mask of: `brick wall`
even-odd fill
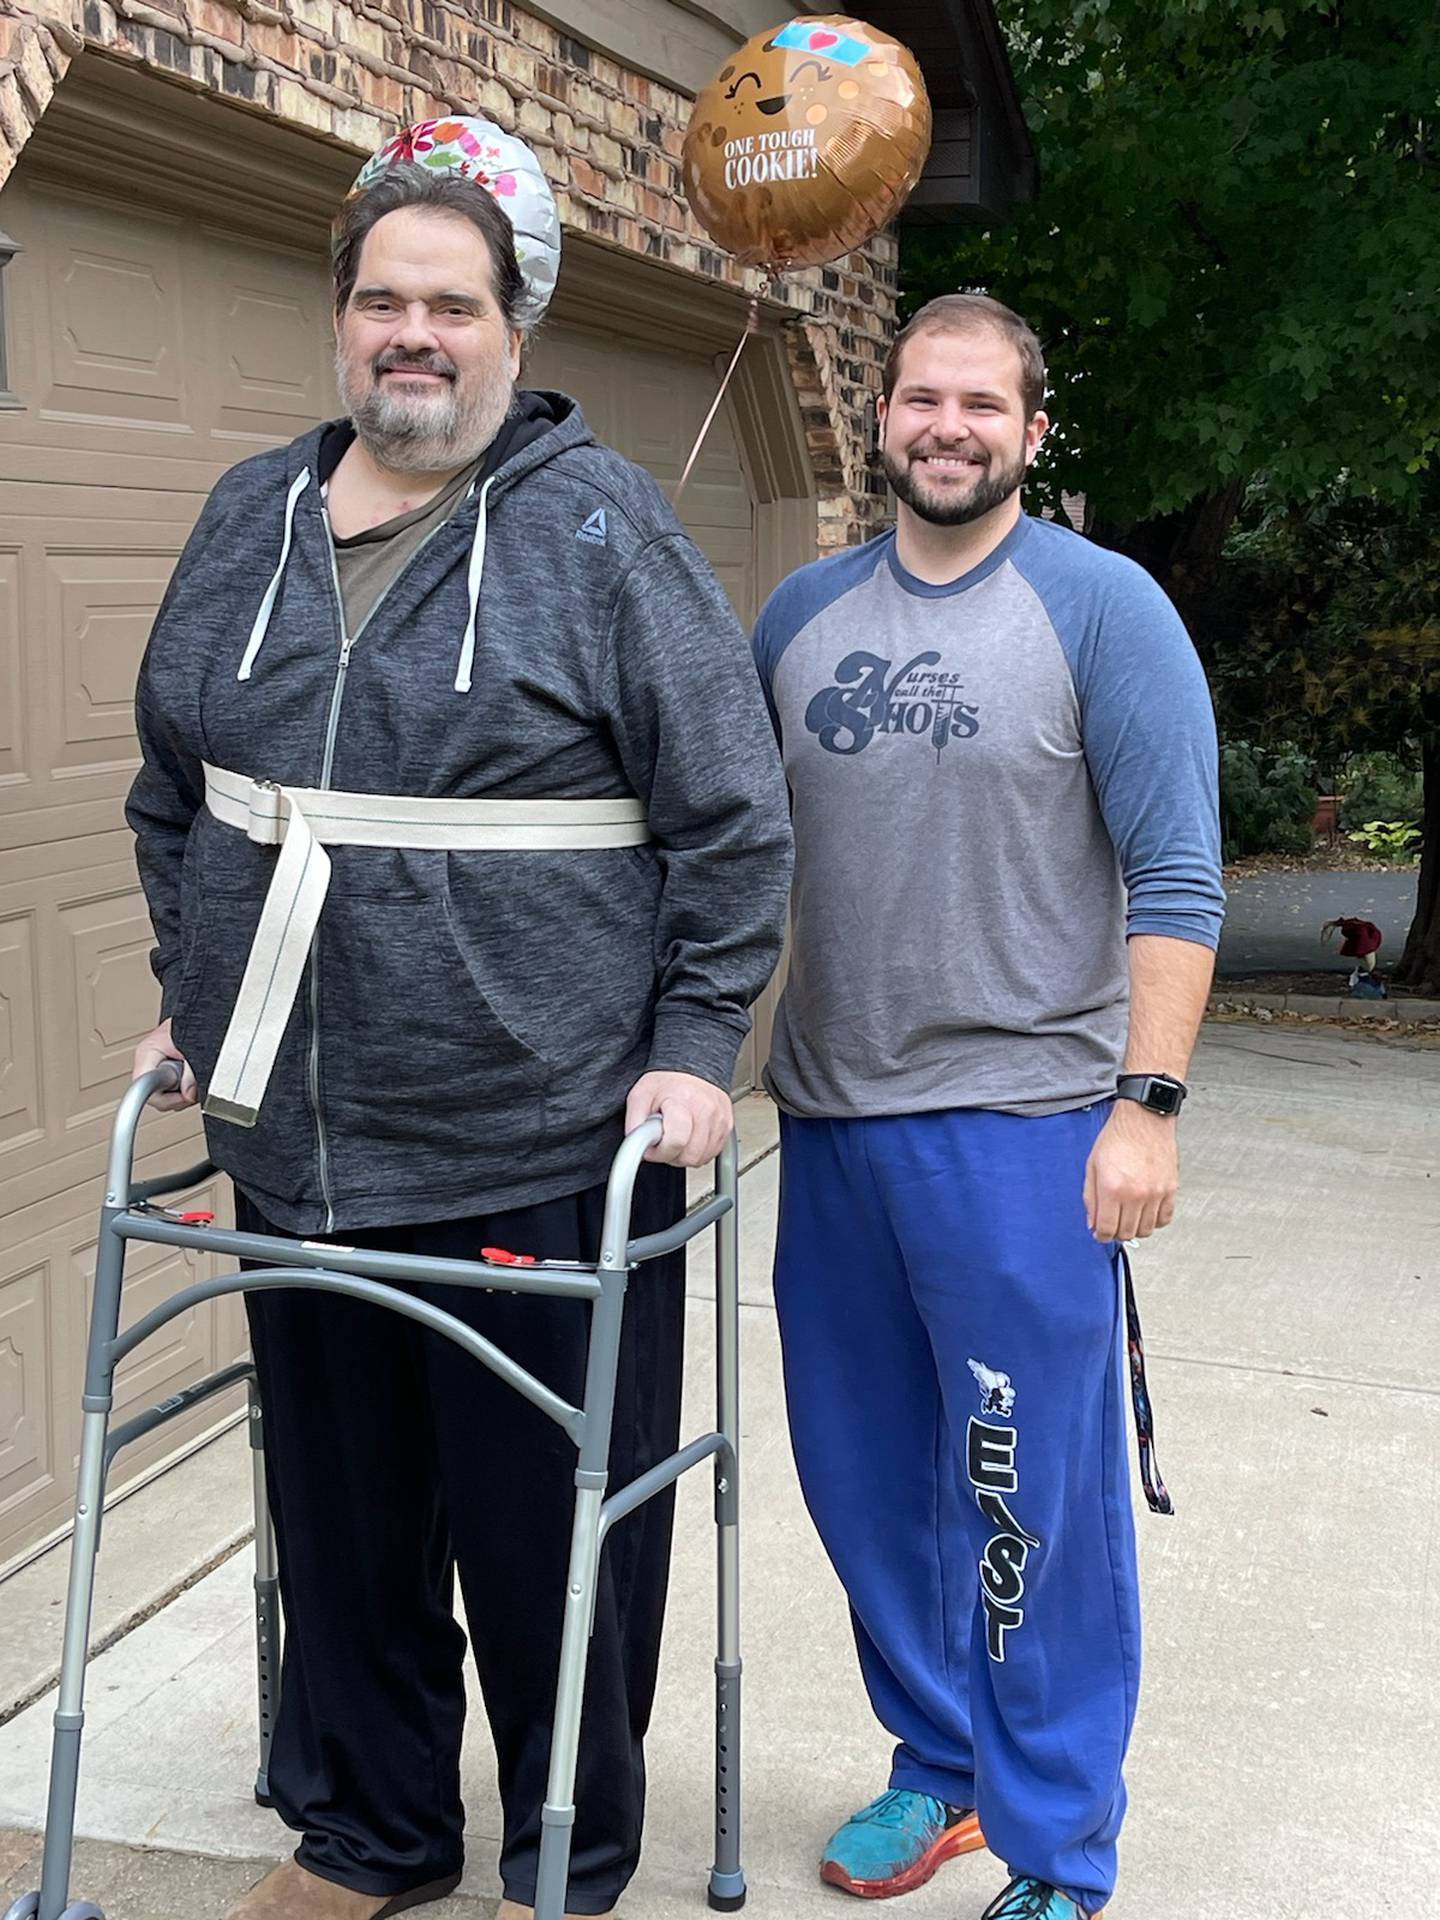
[[[34,125],[44,113],[83,40],[68,19],[42,20],[29,13],[12,9],[0,1],[0,185],[9,174]]]
[[[398,126],[448,110],[480,112],[531,142],[548,174],[566,227],[722,284],[744,285],[744,277],[691,219],[681,189],[679,158],[690,107],[688,98],[595,52],[504,0],[80,0],[33,0],[34,12],[0,0],[0,183],[82,44],[365,154]],[[874,532],[883,512],[883,490],[867,464],[868,423],[895,303],[896,246],[886,233],[863,252],[830,267],[787,277],[780,292],[798,317],[791,331],[791,361],[820,492],[820,549],[830,551]]]

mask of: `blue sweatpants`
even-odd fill
[[[1083,1172],[1106,1106],[1037,1119],[976,1110],[842,1121],[784,1118],[776,1288],[792,1437],[805,1500],[850,1601],[863,1676],[877,1717],[897,1739],[890,1784],[977,1809],[988,1844],[1012,1872],[1050,1881],[1087,1912],[1102,1909],[1113,1888],[1125,1793],[1121,1772],[1139,1691],[1140,1633],[1134,1537],[1128,1486],[1124,1330],[1117,1252],[1090,1237],[1083,1212]]]

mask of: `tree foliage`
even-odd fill
[[[1040,196],[1002,228],[928,230],[907,236],[902,272],[911,304],[958,287],[983,287],[1031,318],[1047,347],[1058,427],[1037,483],[1051,495],[1083,491],[1103,524],[1121,529],[1223,500],[1209,544],[1217,551],[1245,482],[1263,471],[1280,497],[1300,502],[1345,471],[1355,492],[1400,503],[1440,448],[1440,19],[1429,0],[1294,0],[1267,7],[1248,0],[1000,0],[999,9],[1040,161]]]
[[[1440,728],[1440,487],[1430,481],[1407,513],[1372,495],[1356,496],[1341,479],[1300,505],[1278,499],[1269,484],[1254,488],[1207,593],[1196,597],[1196,636],[1208,667],[1222,725],[1230,736],[1296,744],[1322,765],[1332,766],[1353,752],[1417,747]]]

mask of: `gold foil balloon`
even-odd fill
[[[846,15],[800,18],[748,40],[696,99],[682,155],[685,186],[691,208],[710,235],[742,264],[776,272],[833,261],[855,249],[896,215],[922,172],[931,138],[931,109],[914,55],[896,39]]]

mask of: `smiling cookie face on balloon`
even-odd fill
[[[930,107],[914,57],[894,38],[848,16],[825,16],[793,21],[747,42],[698,97],[685,143],[684,172],[690,204],[709,232],[744,264],[781,268],[839,258],[895,214],[922,169],[930,138]]]
[[[822,127],[832,113],[848,115],[863,91],[855,70],[871,60],[874,72],[889,64],[871,29],[842,18],[834,22],[794,22],[774,33],[751,42],[715,81],[735,127],[748,126],[755,114],[773,122],[784,115],[815,128]]]

